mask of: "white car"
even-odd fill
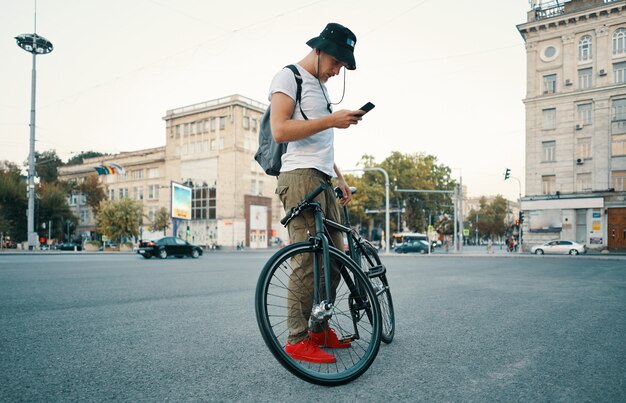
[[[547,254],[566,254],[575,255],[582,254],[586,253],[586,245],[571,241],[567,240],[554,240],[541,245],[536,245],[531,248],[531,252],[538,255]]]

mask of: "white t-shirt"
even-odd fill
[[[315,134],[305,139],[289,142],[286,151],[281,160],[282,164],[281,172],[286,172],[300,168],[314,168],[330,176],[334,176],[334,130],[330,128]],[[309,119],[315,119],[330,114],[327,108],[327,103],[317,78],[300,66],[296,64],[303,80],[302,84],[301,105],[303,111]],[[268,98],[271,103],[272,94],[279,92],[286,94],[295,101],[297,89],[297,84],[293,73],[289,68],[284,68],[276,75],[272,81]],[[295,120],[304,120],[300,110],[300,105],[296,104],[292,117]],[[322,82],[323,91],[327,90]]]

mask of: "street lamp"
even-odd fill
[[[19,35],[15,38],[19,47],[32,54],[31,104],[30,117],[30,141],[28,171],[28,213],[27,224],[28,248],[32,249],[38,244],[38,238],[37,234],[34,230],[34,219],[35,185],[34,181],[35,175],[35,122],[36,66],[36,56],[52,52],[53,48],[52,43],[43,37],[34,33],[32,34],[25,34]]]

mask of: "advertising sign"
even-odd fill
[[[250,229],[253,230],[263,230],[263,231],[267,230],[267,207],[260,205],[250,205]]]
[[[191,206],[192,194],[192,190],[191,188],[175,182],[172,182],[171,185],[172,199],[171,214],[172,218],[187,220],[191,220],[192,212]]]
[[[562,214],[561,210],[555,209],[548,210],[540,210],[530,211],[528,215],[529,219],[529,228],[530,232],[560,232],[562,229]]]

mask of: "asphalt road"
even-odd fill
[[[585,257],[511,257],[397,256],[384,257],[396,307],[397,333],[393,344],[383,345],[374,364],[361,378],[345,386],[330,388],[305,383],[283,369],[265,347],[255,322],[253,299],[257,277],[268,253],[249,252],[217,253],[196,259],[147,260],[127,254],[0,255],[0,401],[357,401],[604,401],[609,402],[626,401],[626,261]]]

